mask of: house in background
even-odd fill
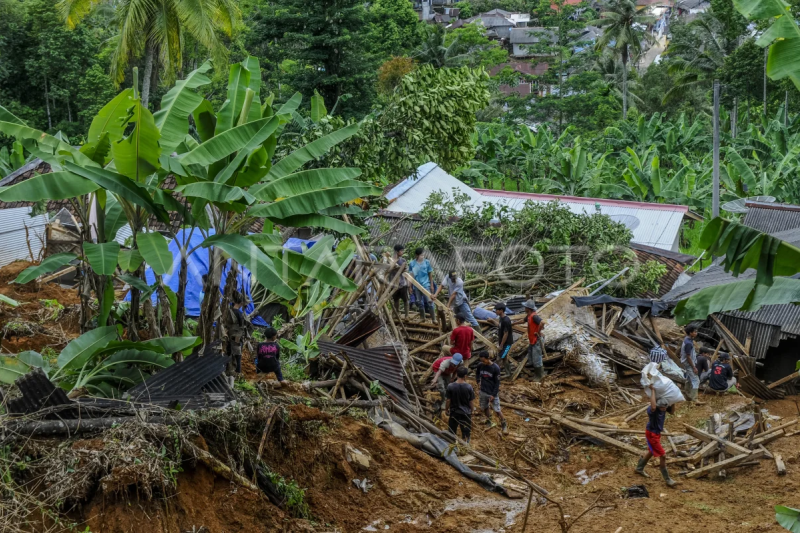
[[[17,260],[39,261],[43,256],[46,245],[46,230],[48,222],[48,214],[41,214],[30,216],[34,208],[34,202],[0,202],[0,267]],[[0,180],[0,187],[10,186],[25,180],[39,173],[45,173],[50,171],[49,165],[37,158]],[[52,207],[54,211],[59,211],[62,206],[48,205],[47,210]]]
[[[418,213],[433,192],[445,192],[452,198],[455,193],[467,196],[469,205],[477,208],[489,203],[499,208],[505,207],[512,211],[519,210],[528,202],[546,203],[556,201],[568,207],[573,213],[590,215],[596,213],[604,214],[628,227],[633,235],[631,242],[667,251],[678,252],[681,226],[684,219],[699,219],[686,206],[680,205],[626,201],[482,189],[475,189],[446,172],[434,163],[430,162],[419,167],[414,175],[394,185],[385,195],[390,202],[385,211],[411,214]]]
[[[530,21],[530,15],[522,13],[515,13],[499,9],[496,9],[483,13],[469,19],[468,22],[480,22],[486,29],[486,36],[490,38],[496,38],[501,40],[508,41],[511,32],[513,28],[518,28],[527,27]]]
[[[511,29],[510,33],[511,55],[516,58],[547,57],[552,57],[553,52],[539,50],[539,48],[545,48],[554,45],[557,40],[556,30],[552,28],[538,27],[521,27]]]
[[[489,71],[492,77],[496,76],[507,67],[518,74],[517,84],[503,84],[499,85],[498,90],[506,96],[513,94],[522,97],[535,93],[539,94],[539,83],[528,78],[532,76],[539,76],[547,72],[549,65],[545,62],[538,62],[530,60],[512,60],[494,67]]]

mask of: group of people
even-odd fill
[[[250,326],[242,310],[245,303],[244,295],[239,291],[233,291],[231,298],[231,306],[228,310],[228,325],[226,339],[226,351],[232,358],[237,374],[241,373],[241,360],[244,341],[248,334]],[[280,345],[277,339],[278,331],[272,327],[267,327],[263,332],[265,341],[257,344],[255,352],[254,364],[258,373],[274,373],[278,382],[282,385],[284,381],[280,364]]]
[[[721,394],[735,388],[736,382],[730,362],[730,356],[726,353],[721,353],[712,364],[706,356],[698,354],[694,344],[698,333],[696,326],[688,325],[684,330],[686,335],[682,344],[680,360],[686,382],[684,389],[688,401],[696,401],[700,385],[707,381],[710,389]],[[638,463],[635,472],[643,476],[650,477],[644,470],[651,458],[658,458],[662,476],[666,484],[671,487],[677,484],[670,476],[666,466],[666,453],[661,443],[661,435],[663,431],[667,413],[674,413],[674,406],[665,398],[657,398],[655,387],[650,385],[650,404],[647,409],[648,420],[645,432],[648,450]],[[662,347],[656,345],[650,353],[651,362],[661,365],[667,358],[669,353]]]
[[[458,313],[456,317],[457,326],[451,332],[449,344],[443,346],[441,356],[432,365],[433,378],[431,385],[437,389],[441,398],[438,411],[442,419],[447,412],[449,429],[455,434],[460,430],[463,440],[470,442],[475,394],[473,388],[466,380],[469,370],[467,366],[472,356],[475,335],[464,314]],[[527,323],[528,347],[527,359],[533,367],[534,381],[541,381],[544,375],[541,331],[545,324],[536,312],[536,303],[529,299],[523,305],[526,310],[526,317],[513,322],[507,314],[507,306],[502,302],[495,304],[495,311],[499,318],[498,355],[509,375],[513,373],[509,355],[513,343],[513,329],[515,324]],[[477,354],[480,361],[475,370],[476,383],[479,387],[479,407],[486,417],[486,425],[492,427],[492,410],[500,422],[504,434],[508,432],[507,422],[502,412],[499,398],[501,368],[487,350],[482,350]]]
[[[721,352],[713,362],[706,356],[697,352],[695,345],[695,340],[698,334],[697,326],[689,325],[684,329],[685,336],[681,346],[680,357],[681,366],[686,380],[684,390],[689,401],[696,401],[701,385],[707,382],[708,388],[714,392],[721,393],[734,389],[736,385],[736,379],[733,374],[729,354]],[[650,361],[659,364],[663,363],[668,357],[667,351],[662,346],[655,346],[650,353]]]

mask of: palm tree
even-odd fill
[[[595,46],[597,50],[604,50],[607,46],[612,46],[621,59],[623,69],[622,76],[622,87],[623,119],[627,118],[628,85],[627,81],[628,63],[631,56],[638,56],[643,52],[642,39],[651,40],[650,35],[644,31],[637,29],[637,25],[652,23],[653,17],[638,15],[634,0],[615,0],[607,12],[601,13],[601,19],[597,25],[605,28],[603,35],[599,38]]]
[[[663,99],[664,103],[684,97],[688,91],[696,87],[710,89],[717,70],[724,65],[725,59],[732,44],[724,36],[724,30],[721,23],[710,13],[705,13],[689,24],[692,38],[671,44],[666,54],[670,59],[669,73],[676,76],[675,86],[666,93]]]
[[[643,103],[642,99],[638,96],[637,92],[641,90],[640,84],[635,80],[627,80],[627,75],[615,54],[608,54],[604,53],[597,57],[592,68],[602,76],[603,81],[616,99],[622,100],[623,96],[623,82],[627,83],[626,97],[633,102],[633,106],[637,106]]]
[[[181,68],[184,34],[190,36],[199,44],[208,49],[219,64],[225,64],[226,48],[219,39],[218,31],[230,37],[239,17],[239,11],[233,0],[122,0],[116,7],[115,18],[119,28],[116,46],[111,59],[111,75],[116,84],[122,82],[129,59],[140,56],[144,52],[144,75],[141,97],[142,105],[147,106],[152,79],[158,77],[158,70],[153,76],[153,70],[156,60],[170,82]],[[58,7],[68,26],[73,29],[91,11],[98,0],[60,0]]]
[[[437,24],[431,26],[426,26],[426,39],[417,50],[413,57],[423,64],[430,64],[437,68],[454,67],[461,66],[468,58],[468,54],[459,54],[460,44],[457,35],[448,46],[446,43],[447,37],[445,29]]]

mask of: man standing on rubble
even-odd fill
[[[433,269],[429,260],[424,257],[424,248],[418,247],[415,251],[415,258],[409,262],[409,268],[414,279],[426,290],[431,293],[434,285],[433,276]],[[430,312],[433,324],[437,323],[437,318],[433,302],[418,288],[415,285],[413,288],[415,299],[422,321],[426,321],[426,311]]]
[[[439,408],[440,414],[445,410],[447,390],[448,386],[452,381],[460,364],[463,360],[461,353],[456,353],[450,356],[441,357],[434,362],[432,366],[432,370],[434,374],[432,385],[436,387],[441,397],[441,402]]]
[[[452,271],[445,277],[437,288],[436,293],[433,295],[435,299],[446,284],[449,295],[448,306],[456,315],[460,314],[464,316],[466,321],[475,329],[479,329],[479,325],[472,313],[467,296],[464,290],[464,282],[458,275],[456,271]]]
[[[481,350],[478,355],[480,360],[476,373],[476,382],[479,386],[479,406],[486,416],[486,426],[492,427],[492,420],[491,411],[493,410],[501,422],[502,430],[504,434],[508,433],[507,421],[501,411],[499,395],[500,383],[500,367],[490,359],[489,353],[485,350]]]
[[[528,352],[528,361],[532,364],[534,371],[533,382],[541,382],[545,375],[543,364],[543,342],[540,333],[543,329],[545,325],[541,318],[536,312],[537,310],[534,300],[530,299],[523,304],[526,310],[526,319],[529,343]]]
[[[685,390],[687,394],[687,399],[692,402],[696,401],[700,382],[697,366],[697,358],[694,341],[698,334],[696,326],[688,325],[685,329],[686,336],[684,339],[681,350],[681,364],[683,368],[686,380]]]
[[[475,396],[472,386],[465,381],[468,371],[467,367],[459,367],[457,373],[457,381],[448,385],[446,393],[446,405],[449,416],[448,425],[450,431],[457,436],[457,431],[460,426],[462,438],[466,443],[470,442],[472,423],[472,416],[473,404]]]
[[[656,399],[656,394],[654,385],[650,384],[650,405],[647,409],[648,419],[645,434],[648,448],[648,452],[639,461],[635,470],[636,473],[645,477],[650,476],[643,470],[652,457],[658,458],[660,462],[660,470],[663,478],[666,484],[671,487],[675,486],[676,482],[672,480],[666,467],[666,453],[661,443],[661,434],[664,430],[664,426],[667,410],[670,406],[668,400],[665,398]]]
[[[398,287],[393,294],[393,306],[399,318],[400,316],[400,308],[399,304],[401,300],[404,302],[404,309],[405,319],[408,320],[409,316],[409,293],[408,282],[403,274],[401,274],[398,283]],[[401,243],[394,246],[396,265],[402,269],[404,273],[407,268],[407,260],[403,257],[404,251],[404,247]]]
[[[506,371],[509,375],[513,375],[513,369],[510,362],[510,350],[513,344],[513,327],[511,319],[506,314],[507,309],[505,303],[500,302],[495,305],[495,311],[499,319],[498,338],[500,359]]]
[[[442,349],[442,355],[446,356],[453,355],[457,353],[462,355],[465,360],[469,360],[471,357],[473,344],[475,337],[475,333],[473,329],[465,324],[465,317],[460,314],[455,316],[457,327],[451,332],[449,345],[444,345]]]

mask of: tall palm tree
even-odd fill
[[[116,46],[111,59],[111,75],[116,83],[122,82],[128,62],[131,58],[140,57],[143,51],[145,62],[141,98],[143,105],[147,106],[152,79],[158,77],[158,71],[153,75],[154,64],[156,60],[170,81],[182,66],[182,55],[185,35],[191,36],[197,43],[208,49],[219,64],[223,64],[227,50],[219,38],[218,32],[231,35],[239,17],[239,11],[234,0],[122,0],[117,4],[112,0],[105,0],[115,3],[115,19],[119,27]],[[68,26],[74,28],[102,0],[60,0],[58,7]]]
[[[600,51],[611,45],[620,57],[622,64],[622,86],[623,119],[627,119],[628,81],[627,83],[628,64],[631,57],[639,56],[643,50],[642,41],[651,39],[650,35],[645,31],[637,29],[636,25],[646,25],[653,22],[653,17],[638,15],[634,0],[615,0],[610,6],[608,11],[601,13],[601,18],[598,25],[605,28],[604,32],[595,45],[596,49]]]
[[[604,83],[608,86],[615,99],[623,100],[623,78],[627,84],[627,97],[632,106],[640,106],[643,102],[641,98],[637,93],[641,90],[640,84],[635,80],[627,80],[627,75],[622,67],[619,59],[615,54],[607,53],[603,53],[596,58],[594,63],[592,69],[601,75]]]

